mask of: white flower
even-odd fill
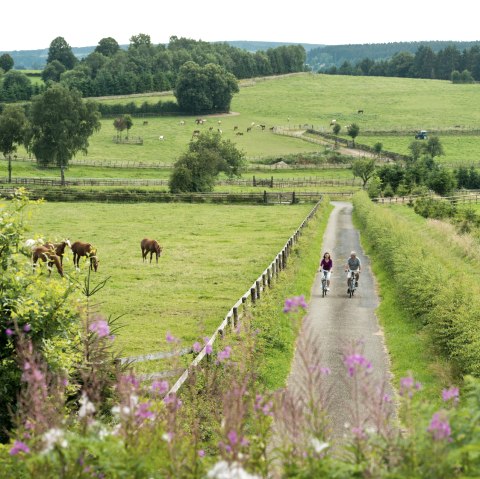
[[[81,405],[78,414],[80,418],[83,418],[94,413],[96,409],[95,408],[94,404],[89,400],[85,392],[82,392],[82,398],[78,401]]]
[[[44,453],[48,453],[53,449],[56,444],[58,444],[62,447],[66,448],[68,446],[68,442],[64,438],[64,431],[60,429],[56,428],[52,428],[45,432],[43,436],[43,440],[45,441],[45,447],[43,451]]]
[[[329,447],[329,443],[323,442],[322,442],[316,438],[312,438],[310,442],[314,449],[316,453],[320,453]]]
[[[260,479],[260,476],[252,475],[243,469],[240,464],[235,462],[231,463],[231,464],[225,461],[220,461],[208,472],[207,477],[211,479]]]

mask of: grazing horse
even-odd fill
[[[90,260],[90,269],[96,272],[97,270],[99,261],[97,257],[97,250],[89,243],[79,241],[75,241],[71,246],[73,253],[73,260],[75,267],[79,269],[79,262],[80,258],[84,256]]]
[[[363,108],[362,110],[358,110],[357,113],[358,114],[363,114],[364,112]]]
[[[63,269],[59,257],[55,254],[55,250],[50,246],[45,245],[41,245],[34,248],[32,252],[33,272],[35,272],[37,263],[39,260],[47,263],[47,267],[49,271],[49,275],[51,274],[52,266],[54,263],[58,272],[62,277],[64,276]]]
[[[155,252],[156,256],[156,261],[158,265],[158,259],[162,252],[162,248],[157,241],[152,239],[144,238],[141,242],[141,248],[143,261],[145,261],[147,257],[148,253],[150,253],[150,264],[152,261],[152,257]]]
[[[57,243],[45,243],[45,247],[46,246],[54,250],[56,255],[59,257],[61,265],[63,266],[63,258],[66,246],[71,247],[71,242],[67,239],[61,242]]]

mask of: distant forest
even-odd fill
[[[0,54],[0,61],[11,66],[2,77],[0,69],[0,101],[8,102],[27,100],[51,82],[56,82],[80,91],[84,97],[109,96],[171,90],[175,88],[180,69],[190,61],[201,67],[210,64],[218,65],[221,69],[239,79],[301,72],[305,70],[306,51],[302,45],[282,45],[262,51],[251,52],[223,43],[211,43],[173,36],[167,45],[153,45],[149,35],[140,34],[131,37],[129,47],[123,48],[111,37],[103,38],[93,50],[82,52],[83,57],[79,59],[63,37],[58,37],[51,42],[47,55],[46,64],[41,73],[44,84],[32,85],[26,75],[14,65],[10,54]]]

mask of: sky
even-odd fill
[[[121,45],[130,43],[129,38],[140,33],[149,35],[153,44],[168,43],[170,36],[183,37],[210,42],[243,40],[336,45],[344,44],[385,43],[404,41],[427,41],[436,40],[469,41],[480,40],[477,17],[473,11],[475,0],[457,0],[453,3],[434,0],[391,2],[387,0],[275,0],[170,0],[166,1],[136,0],[125,2],[109,0],[84,0],[78,3],[66,0],[4,0],[1,7],[0,38],[0,51],[47,49],[53,39],[60,36],[72,47],[96,46],[102,38],[112,37]]]

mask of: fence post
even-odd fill
[[[238,323],[238,309],[239,308],[235,307],[233,309],[233,315],[232,328],[235,329],[237,327]]]
[[[254,287],[253,286],[250,290],[251,300],[252,304],[255,304],[256,298],[256,288]]]
[[[267,283],[270,288],[272,284],[272,282],[271,284],[272,278],[271,272],[269,267],[267,270]]]
[[[253,187],[256,187],[256,179],[254,174],[253,177]]]
[[[258,279],[255,283],[256,287],[256,298],[259,299],[260,299],[261,295],[261,287],[260,282]]]
[[[273,188],[273,176],[271,176],[271,178],[270,187]]]
[[[263,200],[264,204],[267,204],[267,193],[265,189],[264,191]]]

